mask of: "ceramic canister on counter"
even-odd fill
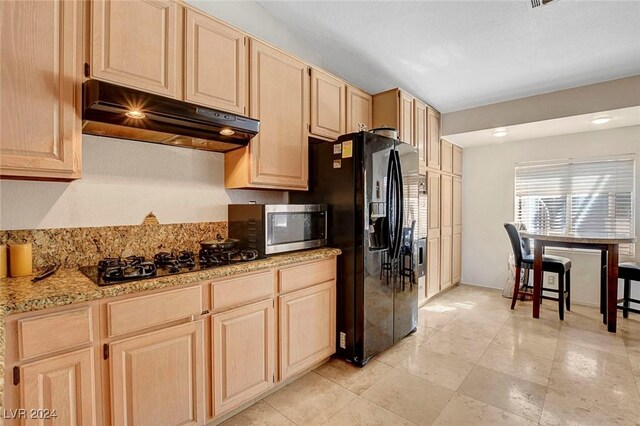
[[[7,277],[7,246],[5,245],[0,245],[0,278],[4,278]]]
[[[32,274],[32,246],[29,242],[25,244],[10,244],[9,249],[9,272],[12,277],[28,276]]]

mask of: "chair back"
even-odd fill
[[[504,223],[504,227],[507,233],[511,243],[513,251],[516,266],[519,267],[521,266],[524,255],[528,255],[530,251],[528,243],[527,245],[520,236],[517,228],[514,223]]]

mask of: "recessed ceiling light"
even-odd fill
[[[234,134],[235,132],[232,130],[228,128],[223,128],[225,129],[220,130],[220,134],[226,136],[230,136]]]
[[[591,124],[592,123],[596,125],[600,125],[605,124],[611,121],[612,117],[608,116],[600,116],[591,120]]]
[[[131,118],[136,119],[141,119],[145,118],[145,114],[138,110],[131,110],[127,112],[126,113],[125,115]]]
[[[508,133],[506,129],[504,128],[498,128],[494,130],[493,135],[495,137],[503,137],[507,135]]]

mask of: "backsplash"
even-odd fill
[[[33,264],[35,269],[54,263],[60,264],[61,268],[74,268],[85,265],[95,265],[101,258],[136,255],[152,258],[158,251],[187,250],[199,251],[200,242],[207,239],[214,239],[218,233],[226,238],[227,234],[227,222],[215,222],[186,223],[174,224],[155,224],[124,226],[95,227],[0,231],[0,244],[33,243]]]

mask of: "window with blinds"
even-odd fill
[[[588,235],[592,236],[635,235],[635,187],[635,156],[624,156],[579,160],[575,159],[541,162],[517,163],[515,169],[515,221],[524,223],[528,230],[560,235]],[[634,244],[620,245],[620,254],[634,255],[635,248]]]

